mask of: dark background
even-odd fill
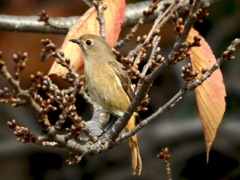
[[[29,144],[24,144],[17,142],[15,137],[7,125],[7,120],[16,119],[19,124],[27,126],[34,132],[40,132],[33,113],[26,106],[14,109],[9,105],[0,104],[0,173],[1,179],[17,179],[21,180],[32,179],[74,179],[154,179],[166,179],[166,173],[162,161],[155,157],[162,147],[168,146],[171,154],[171,167],[173,179],[240,179],[240,120],[239,103],[240,99],[239,64],[240,50],[236,50],[236,60],[224,64],[221,68],[223,73],[227,94],[226,100],[227,108],[211,150],[209,163],[206,165],[205,143],[201,123],[198,116],[194,93],[190,93],[172,110],[154,121],[138,133],[140,147],[143,163],[142,175],[138,177],[133,177],[130,172],[130,159],[126,141],[112,149],[93,157],[86,156],[78,165],[70,166],[65,162],[68,156],[68,151],[61,149],[51,149]],[[224,0],[211,6],[209,10],[210,16],[201,24],[195,24],[196,28],[211,46],[216,57],[220,57],[221,53],[225,50],[232,40],[240,35],[240,2],[236,0]],[[9,69],[13,72],[12,53],[28,51],[29,57],[26,68],[21,77],[21,88],[27,88],[30,84],[29,75],[38,71],[48,72],[53,61],[40,62],[40,52],[42,48],[40,41],[43,38],[50,38],[59,48],[64,39],[64,35],[54,35],[29,33],[0,32],[0,49],[3,53],[3,57]],[[0,5],[0,13],[12,15],[37,15],[44,8],[49,15],[61,17],[79,15],[83,13],[87,8],[78,0],[67,1],[63,0],[1,0]],[[177,65],[157,80],[150,91],[151,102],[149,106],[149,111],[140,114],[142,119],[169,100],[183,84],[180,77],[181,66]],[[165,56],[171,49],[175,38],[171,26],[167,24],[162,30],[161,51]],[[135,46],[135,39],[120,51],[125,55],[130,48]],[[140,29],[139,34],[147,33],[152,24],[147,24]],[[6,81],[0,76],[0,88],[8,85]],[[124,28],[121,34],[122,38],[130,28]],[[90,117],[89,110],[82,115],[86,118]],[[135,1],[127,1],[128,4]]]

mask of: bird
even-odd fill
[[[71,42],[75,43],[80,46],[84,59],[84,69],[85,83],[89,93],[92,100],[96,103],[105,111],[109,113],[118,118],[122,116],[128,107],[135,96],[130,78],[127,72],[123,69],[123,65],[117,61],[111,47],[104,39],[97,35],[91,34],[86,34],[81,36],[77,39],[70,39]],[[131,159],[131,170],[133,175],[140,175],[142,170],[142,162],[139,148],[138,143],[137,136],[136,134],[128,137],[128,142],[130,151]],[[134,113],[129,120],[127,124],[124,128],[126,132],[130,130],[135,127],[136,123],[136,113]]]

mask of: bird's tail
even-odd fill
[[[135,175],[140,175],[141,173],[142,167],[142,163],[139,149],[138,144],[137,138],[136,134],[128,138],[128,141],[131,155],[132,167],[132,174]],[[135,115],[132,115],[132,116],[129,121],[125,128],[126,131],[130,131],[131,129],[135,127],[136,121]]]

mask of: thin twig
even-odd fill
[[[116,139],[118,135],[121,131],[126,125],[128,121],[137,107],[140,103],[145,97],[149,89],[153,82],[163,71],[164,70],[171,65],[171,63],[167,61],[164,61],[164,62],[160,64],[160,66],[153,71],[150,75],[146,76],[141,80],[142,84],[141,88],[140,88],[135,97],[128,108],[127,109],[122,117],[114,124],[112,129],[108,131],[110,138],[115,139]],[[175,8],[178,8],[178,4],[177,2],[173,4],[169,10],[168,8],[168,12],[173,12],[174,7]],[[144,43],[136,47],[138,47],[138,48],[144,45],[149,42],[146,40],[145,39]],[[151,33],[153,33],[155,29],[156,25],[153,25],[153,27],[150,32]],[[166,21],[170,16],[170,13],[168,16],[168,18],[162,18]],[[141,50],[140,49],[139,54],[143,53],[143,50]],[[162,19],[161,15],[158,19]],[[156,21],[159,23],[159,20]],[[150,36],[148,36],[149,38],[150,40]],[[136,49],[137,48],[133,49],[136,50]]]
[[[91,7],[92,6],[92,2],[89,0],[82,0],[82,1],[86,6]]]
[[[174,11],[181,6],[181,5],[178,0],[177,0],[171,4],[164,12],[165,13],[160,12],[156,20],[155,20],[153,25],[150,31],[144,41],[144,42],[135,47],[132,51],[130,51],[127,57],[130,58],[134,56],[138,51],[138,54],[136,58],[135,59],[134,65],[140,62],[140,58],[143,53],[141,49],[146,46],[149,42],[151,37],[152,37],[153,33],[155,32],[162,27],[162,25],[166,23],[169,19]]]
[[[145,76],[148,70],[152,63],[153,60],[155,60],[153,59],[157,57],[157,52],[158,54],[157,48],[159,44],[160,40],[160,36],[157,36],[157,35],[153,38],[152,45],[152,51],[149,59],[146,65],[144,66],[140,76],[143,77]]]
[[[103,5],[103,1],[101,0],[95,0],[93,3],[93,4],[97,11],[97,16],[96,18],[99,23],[99,32],[100,36],[104,39],[106,39],[105,30],[105,22],[103,12],[107,9],[107,5]]]
[[[6,31],[19,32],[43,33],[50,34],[67,34],[68,31],[75,23],[80,17],[79,16],[63,17],[49,17],[49,22],[53,25],[59,28],[48,27],[50,26],[45,26],[43,22],[40,22],[36,20],[40,17],[38,16],[20,16],[4,15],[0,15],[0,30]],[[150,1],[143,1],[145,2],[140,2],[133,4],[128,4],[126,7],[125,13],[124,20],[122,24],[122,27],[129,27],[135,25],[142,16],[142,12],[147,9],[151,3]],[[163,10],[164,9],[165,9],[164,3],[172,3],[172,0],[165,0],[167,1],[162,1],[158,4],[159,8],[149,20],[148,22],[153,22],[158,15],[158,12]],[[207,2],[211,4],[211,5],[215,3],[221,1],[219,0],[203,0],[203,2]],[[185,6],[188,6],[190,4],[186,3],[185,2]]]
[[[184,46],[185,46],[184,42],[185,43],[189,33],[193,25],[196,20],[196,11],[199,7],[201,2],[201,0],[196,0],[195,2],[194,0],[194,5],[192,7],[190,15],[188,16],[184,24],[184,29],[181,35],[178,39],[174,45],[174,47],[172,51],[169,55],[168,57],[171,62],[174,58],[174,53]]]
[[[131,136],[137,132],[159,116],[165,113],[171,109],[181,100],[182,100],[183,96],[190,91],[192,91],[203,83],[207,78],[211,76],[211,75],[215,70],[219,69],[219,66],[223,63],[228,61],[226,60],[231,60],[235,58],[232,54],[240,44],[240,38],[236,38],[231,44],[223,54],[220,58],[218,58],[216,62],[210,69],[206,71],[197,79],[188,84],[185,85],[179,90],[177,94],[172,97],[168,102],[161,107],[155,112],[147,118],[143,120],[136,126],[130,131],[125,133],[121,135],[116,139],[116,143],[118,143],[123,140],[130,136]]]
[[[153,1],[150,5],[147,11],[144,10],[143,13],[144,16],[139,19],[138,21],[126,36],[124,39],[122,39],[116,43],[115,47],[113,48],[117,48],[121,47],[127,43],[134,35],[141,25],[143,25],[148,18],[152,15],[153,15],[155,10],[156,10],[158,6],[157,6],[160,0],[155,0],[157,1]]]
[[[168,176],[168,180],[172,180],[172,176],[170,164],[169,158],[170,160],[170,155],[168,147],[164,147],[166,148],[161,148],[161,150],[157,156],[159,158],[163,160],[167,176]]]

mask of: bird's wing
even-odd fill
[[[126,71],[123,70],[123,65],[116,61],[110,61],[109,63],[112,68],[112,69],[118,78],[120,79],[121,83],[122,86],[124,90],[128,96],[130,100],[131,101],[132,101],[135,95],[133,90],[131,86],[131,84],[132,84],[130,79]]]

